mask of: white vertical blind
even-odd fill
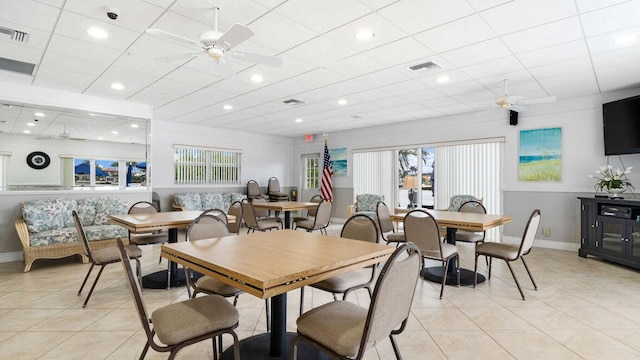
[[[8,164],[10,156],[10,153],[0,152],[0,191],[4,190],[8,190],[7,176],[8,174]]]
[[[502,214],[501,183],[501,168],[502,146],[500,142],[437,147],[435,153],[435,209],[448,209],[450,196],[461,194],[472,195],[483,200],[483,204],[490,214]],[[487,241],[499,241],[501,232],[501,227],[487,231]]]
[[[397,160],[394,160],[395,151],[379,151],[375,152],[353,153],[354,195],[369,193],[374,194],[382,195],[385,201],[389,207],[393,208],[395,203],[394,197],[395,177],[396,179],[394,165]]]
[[[175,146],[175,157],[174,164],[176,184],[239,184],[240,179],[241,151],[222,149],[213,149]]]

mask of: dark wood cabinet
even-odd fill
[[[584,257],[591,255],[607,260],[635,268],[640,269],[640,220],[640,201],[623,199],[595,198],[586,198],[580,197],[581,205],[581,246],[579,250],[579,256]]]

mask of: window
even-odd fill
[[[319,189],[319,170],[318,166],[319,162],[319,157],[305,157],[305,172],[304,185],[305,189]]]
[[[240,174],[241,154],[240,150],[218,149],[189,147],[179,146],[175,146],[174,164],[175,170],[175,184],[240,184]]]

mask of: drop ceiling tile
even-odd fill
[[[301,60],[320,66],[336,62],[340,60],[356,54],[356,51],[325,36],[319,36],[292,48],[287,51],[286,54]]]
[[[384,89],[373,89],[351,94],[347,98],[347,100],[350,101],[354,99],[361,102],[370,102],[386,98],[393,95],[387,91],[388,87]]]
[[[375,88],[381,87],[385,87],[389,85],[394,84],[403,80],[409,80],[410,78],[407,74],[403,72],[399,72],[395,70],[381,70],[354,78],[355,81],[361,82]]]
[[[24,46],[20,44],[14,42],[6,41],[0,41],[0,57],[9,59],[19,61],[30,63],[38,65],[43,55],[44,51],[40,49]]]
[[[640,3],[639,1],[630,1],[584,14],[580,15],[585,34],[588,37],[609,32],[621,30],[627,28],[640,26]]]
[[[592,70],[592,65],[591,60],[588,56],[574,59],[542,66],[538,67],[529,68],[529,70],[536,79],[544,79],[578,72],[582,72]]]
[[[330,85],[323,88],[323,90],[333,93],[333,96],[342,96],[347,95],[353,93],[361,92],[370,89],[370,87],[366,85],[356,81],[352,80],[347,80],[342,82]]]
[[[623,2],[628,0],[576,0],[577,5],[580,12],[581,13],[589,12],[595,10],[606,7]]]
[[[161,77],[176,69],[176,65],[170,63],[158,61],[148,56],[131,53],[127,52],[118,58],[113,64],[114,67],[124,68],[143,73]]]
[[[393,95],[400,96],[404,95],[418,92],[423,91],[429,89],[429,88],[424,81],[414,80],[410,80],[406,81],[399,82],[388,86],[383,87],[384,91]]]
[[[454,99],[469,106],[474,103],[478,102],[482,102],[483,104],[490,105],[494,103],[495,95],[494,93],[484,88],[476,91],[452,95],[450,96]]]
[[[463,18],[414,35],[413,37],[429,48],[439,53],[451,50],[482,41],[495,37],[496,35],[482,19],[479,15],[474,14]]]
[[[527,67],[535,67],[578,58],[588,56],[588,51],[585,42],[581,40],[571,42],[562,44],[516,55],[521,62]]]
[[[64,4],[64,0],[34,0],[37,2],[48,5],[53,6],[58,8],[62,8]]]
[[[567,98],[587,95],[598,94],[600,91],[596,82],[595,78],[589,80],[585,80],[578,84],[566,84],[560,85],[556,87],[552,87],[546,88],[547,92],[548,92],[559,98]]]
[[[42,61],[41,66],[45,67],[61,69],[70,72],[75,72],[96,78],[108,68],[108,64],[97,63],[89,60],[78,58],[55,52],[47,52]]]
[[[627,74],[640,73],[640,63],[635,62],[633,63],[628,63],[609,67],[601,68],[596,70],[601,91],[614,91],[626,89],[637,89],[638,85],[637,79],[629,76]]]
[[[363,53],[366,56],[377,61],[386,66],[393,66],[427,57],[433,54],[434,52],[423,45],[412,37],[408,37],[374,48]]]
[[[448,85],[445,85],[438,87],[438,91],[448,96],[470,93],[478,91],[486,90],[486,88],[480,83],[474,80],[466,82]]]
[[[481,11],[484,10],[501,5],[508,2],[513,1],[511,0],[468,0],[469,4],[477,11]]]
[[[357,55],[341,60],[335,63],[324,66],[329,70],[342,75],[348,78],[351,77],[356,77],[380,70],[385,66],[363,55]]]
[[[169,103],[175,99],[175,95],[166,91],[160,90],[159,89],[145,88],[135,94],[127,99],[128,100],[151,105],[155,109],[161,107],[161,106]]]
[[[223,77],[224,76],[219,70],[215,61],[211,58],[203,54],[190,59],[186,61],[183,66],[190,69],[206,74],[219,77]],[[248,65],[248,63],[239,61],[235,61],[234,59],[230,59],[229,63],[236,74],[240,73],[245,70],[256,66],[253,65]],[[172,63],[175,65],[180,65],[184,61],[179,61],[176,63]]]
[[[21,43],[11,39],[5,35],[0,38],[0,42],[4,48],[5,44],[12,44],[27,48],[34,49],[44,50],[48,43],[51,36],[51,32],[42,30],[36,28],[23,25],[9,21],[4,20],[0,20],[0,26],[25,32],[29,34],[28,42],[24,43]]]
[[[61,70],[57,68],[39,67],[37,74],[32,85],[71,91],[81,93],[95,80],[95,76],[86,75],[75,72]]]
[[[490,61],[465,67],[460,69],[465,73],[471,77],[477,79],[483,78],[496,75],[500,75],[505,73],[523,70],[525,69],[515,56],[508,56],[499,59],[495,59]]]
[[[431,75],[425,76],[419,80],[424,83],[428,86],[434,88],[438,88],[444,86],[448,86],[454,84],[466,82],[472,80],[467,74],[460,70],[451,70]],[[437,81],[441,76],[446,76],[450,79],[446,82],[440,83]]]
[[[377,10],[388,5],[397,1],[398,0],[360,0],[360,2],[367,6],[371,9],[373,10]]]
[[[341,92],[335,92],[336,88],[332,88],[327,89],[321,88],[314,89],[297,95],[299,99],[308,102],[306,103],[318,102],[333,98],[337,95],[344,95],[349,94],[352,92],[345,93]]]
[[[90,43],[102,47],[107,47],[120,50],[126,50],[138,37],[140,33],[120,27],[107,23],[97,21],[91,18],[73,13],[68,11],[64,11],[61,16],[55,29],[56,34]],[[104,30],[110,35],[104,39],[96,39],[90,36],[86,30],[92,27],[96,27]]]
[[[426,99],[419,101],[415,101],[415,103],[419,104],[425,108],[429,109],[433,109],[444,106],[452,106],[459,103],[458,101],[450,97],[446,96],[443,96],[445,97],[441,97],[432,99]]]
[[[446,115],[450,115],[473,111],[474,109],[467,106],[463,104],[455,104],[451,105],[438,107],[433,108],[432,110]]]
[[[366,105],[367,107],[362,109],[362,111],[370,111],[377,108],[385,108],[389,109],[393,111],[411,111],[417,109],[423,109],[423,107],[404,98],[400,97],[389,97],[387,98],[378,100],[375,102],[367,103]]]
[[[486,20],[490,27],[500,35],[508,34],[514,32],[541,25],[573,16],[577,15],[577,10],[573,1],[538,0],[536,1],[514,1],[503,4],[481,12],[481,16]]]
[[[67,0],[65,4],[65,12],[71,12],[85,16],[104,23],[111,23],[115,26],[127,29],[139,31],[143,31],[151,25],[162,13],[164,9],[147,2],[136,0],[110,0],[106,2],[102,0]],[[115,8],[119,10],[119,15],[117,20],[112,20],[107,17],[106,12],[106,8]]]
[[[627,48],[640,46],[640,26],[612,32],[587,38],[587,41],[590,53],[593,55],[611,51],[615,51]],[[618,43],[615,41],[626,37],[635,37],[635,40],[631,40],[627,43]]]
[[[534,50],[552,46],[576,40],[582,39],[583,35],[583,31],[578,17],[573,17],[561,20],[509,34],[500,37],[513,53],[520,53]]]
[[[469,15],[474,12],[473,8],[465,1],[461,0],[443,1],[433,1],[412,0],[408,1],[399,1],[378,11],[378,13],[389,21],[395,24],[409,34],[414,34],[452,21]]]
[[[393,23],[386,20],[375,12],[340,27],[330,32],[325,34],[329,38],[359,52],[365,51],[371,49],[399,40],[408,36],[408,34],[402,31]],[[359,40],[355,37],[356,33],[363,29],[368,29],[374,33],[374,37],[367,40]]]
[[[495,38],[471,45],[460,48],[441,54],[442,57],[453,64],[458,67],[463,67],[511,55],[510,51],[499,39]]]
[[[592,56],[592,59],[594,67],[597,70],[601,68],[609,67],[631,63],[640,62],[640,46],[635,46],[608,52],[597,54]]]
[[[29,0],[2,0],[2,11],[0,11],[0,20],[12,22],[17,22],[18,24],[46,31],[51,32],[55,26],[58,17],[60,13],[60,9],[55,7]]]
[[[190,84],[196,87],[205,87],[212,84],[222,80],[222,77],[217,76],[204,73],[200,71],[193,70],[185,67],[180,67],[169,73],[164,77],[171,80],[179,81],[185,83]]]
[[[595,82],[595,74],[590,70],[577,73],[562,75],[551,78],[543,79],[538,80],[543,87],[543,88],[548,89],[567,86],[572,86],[579,87],[584,84],[589,84]]]
[[[283,54],[276,56],[283,61],[282,65],[277,67],[272,67],[264,65],[256,65],[256,69],[264,69],[264,71],[275,74],[280,75],[284,77],[294,77],[317,68],[317,66],[312,64],[308,62],[299,60],[289,55],[285,54]]]
[[[251,24],[251,28],[255,34],[252,40],[260,44],[281,52],[288,50],[302,43],[317,37],[319,33],[274,12],[269,12]]]
[[[344,24],[371,13],[371,9],[357,1],[331,0],[318,1],[314,0],[300,0],[294,1],[284,2],[281,6],[277,7],[274,11],[319,33],[327,32],[343,25]]]
[[[78,40],[54,34],[47,50],[48,51],[56,52],[62,54],[72,54],[79,58],[104,64],[111,64],[120,56],[121,52],[117,50]]]
[[[445,95],[441,93],[434,89],[428,89],[426,90],[418,91],[413,93],[409,93],[402,96],[404,98],[410,101],[415,102],[429,101],[445,97]]]
[[[344,76],[335,73],[324,68],[317,68],[312,70],[296,76],[293,79],[302,83],[315,87],[321,87],[327,85],[333,84],[342,81],[344,78]]]
[[[256,19],[265,14],[268,10],[264,1],[257,2],[248,0],[218,0],[214,2],[198,0],[181,0],[175,2],[170,8],[171,11],[193,19],[207,25],[213,30],[214,18],[214,14],[213,7],[214,5],[220,8],[218,16],[219,28],[222,31],[229,29],[233,24],[238,23],[249,26],[252,29],[251,23]]]
[[[496,96],[511,95],[515,95],[520,96],[524,93],[536,91],[542,91],[542,88],[537,80],[532,77],[528,71],[520,71],[503,74],[502,78],[497,77],[490,77],[477,80],[495,94]],[[507,79],[507,89],[505,89],[505,79]]]

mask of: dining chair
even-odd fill
[[[168,242],[168,233],[161,230],[150,232],[138,233],[128,230],[129,242],[131,244],[140,246],[145,245],[162,244]],[[128,214],[152,214],[158,212],[156,205],[147,201],[140,201],[133,204],[128,210]],[[159,259],[159,263],[161,262],[162,258],[160,255]]]
[[[279,229],[281,224],[276,221],[271,219],[261,219],[261,221],[258,221],[254,207],[248,199],[243,199],[241,203],[242,209],[242,217],[247,228],[247,233],[252,232],[259,231],[263,231],[275,229]]]
[[[211,215],[216,217],[223,221],[227,228],[229,224],[228,217],[224,210],[217,208],[213,208],[211,209],[207,209],[203,211],[201,215]]]
[[[235,218],[235,222],[227,224],[230,233],[235,234],[239,234],[241,228],[243,223],[242,212],[242,206],[239,201],[235,201],[229,206],[228,215],[233,215]]]
[[[117,247],[113,246],[109,247],[92,250],[78,214],[74,209],[72,213],[73,220],[77,231],[78,239],[82,246],[84,253],[88,258],[91,265],[87,273],[77,294],[79,297],[95,265],[100,266],[100,269],[96,277],[84,302],[82,307],[85,308],[105,267],[108,264],[119,262],[120,258]],[[141,281],[141,275],[140,258],[142,254],[141,249],[134,245],[127,245],[123,248],[126,250],[128,258],[135,260],[137,265],[136,273],[139,281]]]
[[[514,245],[492,242],[487,242],[477,245],[475,249],[474,286],[475,287],[477,283],[477,264],[478,256],[483,255],[489,257],[488,280],[491,276],[491,267],[493,258],[501,259],[505,261],[510,271],[523,300],[526,300],[524,294],[510,263],[519,259],[521,259],[524,266],[531,280],[535,290],[537,290],[537,286],[535,282],[524,258],[531,251],[540,220],[541,214],[539,209],[535,209],[531,214],[525,227],[523,236],[519,245]]]
[[[323,234],[327,235],[327,230],[326,230],[330,223],[331,214],[332,208],[332,202],[328,201],[321,201],[316,208],[316,216],[312,219],[301,221],[295,223],[295,229],[299,228],[304,229],[308,232],[311,232],[315,230],[319,230]]]
[[[348,272],[330,278],[310,285],[311,287],[332,293],[334,300],[338,301],[336,294],[343,294],[342,300],[345,300],[349,293],[358,289],[365,288],[371,298],[372,295],[371,285],[373,284],[376,273],[376,265]],[[379,235],[378,228],[374,220],[366,215],[354,215],[348,219],[343,226],[340,237],[348,239],[366,241],[375,243],[379,243]],[[301,287],[300,308],[300,314],[303,314],[304,304],[304,287]]]
[[[440,299],[442,298],[448,271],[449,264],[451,259],[457,258],[456,267],[457,285],[460,286],[460,279],[459,256],[455,245],[440,241],[440,235],[439,226],[433,216],[426,211],[420,209],[416,209],[407,213],[404,220],[404,229],[406,241],[416,244],[419,248],[423,258],[441,261],[443,262],[444,268],[440,294]]]
[[[291,359],[297,359],[297,346],[300,341],[305,341],[334,358],[345,359],[363,359],[366,350],[388,336],[391,342],[396,359],[402,358],[394,336],[403,332],[408,320],[422,262],[420,252],[417,245],[406,243],[399,246],[386,262],[380,273],[368,308],[346,301],[334,301],[315,308],[301,315],[297,320],[297,335],[293,340],[291,346]]]
[[[260,195],[260,188],[258,183],[254,180],[249,180],[247,183],[247,198],[251,200],[255,197]]]
[[[238,326],[239,314],[236,308],[221,296],[213,295],[185,300],[161,307],[152,312],[150,317],[143,300],[140,286],[133,274],[127,253],[121,239],[118,237],[116,250],[122,263],[133,300],[146,335],[146,343],[139,359],[144,359],[150,347],[159,352],[170,352],[168,359],[172,360],[182,348],[208,339],[212,339],[213,353],[213,358],[218,359],[218,351],[215,339],[225,334],[231,335],[234,341],[233,352],[235,360],[240,360],[238,337],[234,330]],[[155,341],[156,336],[160,344]]]
[[[219,295],[225,297],[234,297],[233,306],[237,306],[238,297],[243,291],[225,283],[220,280],[204,275],[198,278],[194,284],[192,281],[193,273],[191,269],[185,266],[185,277],[187,284],[188,293],[190,298],[195,298],[198,293],[211,294]],[[223,219],[210,213],[208,214],[201,214],[198,218],[194,219],[187,229],[186,236],[186,241],[195,241],[208,238],[224,237],[230,235],[229,229]],[[267,331],[270,331],[270,305],[268,299],[265,299],[266,317],[266,321]],[[193,287],[193,294],[191,290]]]
[[[268,198],[269,196],[269,201],[289,201],[289,194],[282,192],[280,187],[279,180],[275,177],[271,177],[268,181],[267,192]]]
[[[283,223],[279,215],[271,216],[270,210],[262,209],[254,207],[254,212],[258,222],[263,221],[274,221],[278,222],[283,227]],[[251,204],[266,204],[268,201],[268,199],[261,195],[257,196],[250,200]],[[279,212],[276,213],[279,214]]]
[[[391,220],[390,211],[387,205],[383,201],[379,201],[376,206],[376,211],[378,224],[382,237],[388,244],[394,242],[397,246],[401,243],[406,241],[404,233],[400,231],[396,232],[395,228]]]
[[[480,243],[485,243],[486,231],[481,232],[477,232],[462,230],[458,229],[455,234],[455,238],[456,242],[463,242],[470,243],[474,244],[474,248]],[[480,201],[472,200],[464,202],[459,208],[458,212],[487,214],[486,209]],[[485,261],[488,267],[488,260],[485,256]]]
[[[301,221],[312,220],[316,217],[317,207],[314,207],[307,210],[307,216],[301,216],[295,217],[294,216],[293,221],[294,225],[297,222]],[[322,196],[322,195],[317,194],[319,195],[315,195],[308,201],[314,203],[319,203],[323,201],[324,200]]]

